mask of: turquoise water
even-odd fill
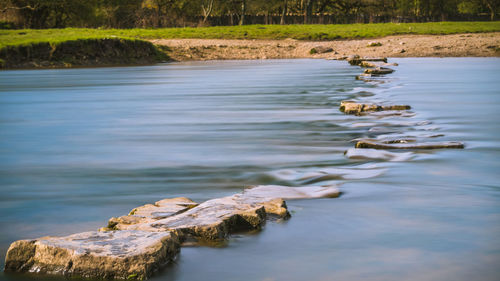
[[[233,235],[225,248],[184,247],[177,261],[155,276],[154,280],[497,280],[500,275],[500,126],[497,120],[500,116],[500,58],[421,58],[391,60],[400,64],[390,76],[372,84],[353,79],[361,70],[344,62],[317,60],[279,60],[176,63],[142,67],[9,71],[0,72],[0,256],[2,267],[8,245],[14,240],[51,235],[63,235],[95,229],[105,225],[108,218],[125,214],[134,207],[168,197],[185,196],[200,201],[240,192],[243,187],[260,184],[279,184],[293,186],[308,184],[338,184],[344,194],[338,199],[288,201],[293,217],[287,222],[269,222],[261,233]],[[409,152],[397,162],[386,159],[348,159],[343,152],[353,146],[353,140],[362,137],[382,138],[386,136],[416,136],[423,139],[464,141],[467,149]],[[411,104],[413,116],[347,116],[338,111],[339,102],[346,99]],[[302,175],[320,170],[330,176],[310,181],[304,180]],[[11,280],[30,280],[33,276],[2,274],[0,278]]]

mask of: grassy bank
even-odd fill
[[[301,40],[327,40],[361,38],[371,38],[402,34],[445,34],[491,32],[500,31],[500,22],[451,22],[395,24],[391,23],[381,24],[357,24],[335,25],[258,25],[191,28],[134,29],[83,29],[79,28],[34,30],[0,30],[0,48],[15,45],[23,45],[41,42],[58,43],[70,40],[85,39],[119,38],[134,39],[157,39],[190,38],[223,39],[280,39],[291,38]]]
[[[140,40],[118,39],[117,38],[107,39],[91,39],[87,38],[83,39],[69,40],[57,42],[35,42],[24,44],[3,46],[0,50],[0,68],[42,68],[59,67],[121,65],[126,64],[136,65],[141,64],[150,64],[169,59],[161,50],[150,42]]]

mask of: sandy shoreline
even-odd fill
[[[177,61],[202,60],[247,59],[279,59],[302,58],[329,58],[354,54],[362,56],[411,57],[500,57],[500,32],[494,33],[480,33],[445,35],[412,35],[390,36],[384,38],[351,40],[325,41],[301,41],[292,39],[278,40],[237,40],[215,39],[163,39],[149,40],[154,44],[168,47],[170,57]],[[319,46],[330,48],[334,51],[324,53],[310,54],[310,50]],[[371,42],[381,43],[381,46],[368,47]]]

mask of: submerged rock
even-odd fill
[[[464,144],[461,142],[428,142],[422,143],[410,142],[403,140],[396,140],[381,142],[370,140],[361,140],[356,143],[355,148],[363,148],[386,149],[460,149],[464,148]]]
[[[408,105],[381,105],[366,103],[359,103],[352,101],[342,101],[339,110],[347,114],[358,114],[358,115],[363,112],[371,112],[391,110],[408,110],[412,108]]]
[[[336,187],[328,186],[315,186],[293,187],[282,186],[272,185],[263,185],[261,186],[257,186],[243,191],[242,197],[249,198],[262,198],[264,201],[267,198],[297,199],[329,198],[335,198],[339,196],[339,191]]]
[[[364,169],[359,167],[339,168],[326,167],[320,169],[314,168],[290,169],[285,169],[273,171],[268,174],[269,176],[278,181],[285,182],[290,182],[293,184],[299,184],[304,185],[321,183],[328,186],[329,190],[333,190],[330,188],[340,180],[362,179],[374,177],[379,175],[384,172],[377,169]],[[333,197],[337,196],[337,194],[333,193]]]
[[[397,162],[406,161],[411,160],[414,156],[414,154],[410,152],[396,153],[383,150],[371,149],[363,149],[351,148],[344,152],[345,156],[350,159],[370,159],[383,160]]]
[[[77,277],[107,279],[146,279],[174,258],[179,251],[180,244],[175,234],[167,232],[121,231],[97,232],[93,231],[75,234],[64,237],[47,237],[31,240],[22,240],[12,243],[8,250],[5,265],[5,272],[26,272],[59,275],[70,277]]]
[[[345,60],[349,57],[345,56],[335,56],[337,57],[331,57],[325,59],[327,60]]]

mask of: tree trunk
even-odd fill
[[[287,13],[287,0],[284,0],[284,4],[282,13],[281,17],[280,22],[281,25],[285,25],[286,24],[285,21],[285,17]]]
[[[304,3],[304,24],[310,24],[311,20],[312,12],[313,0],[305,0]]]
[[[490,20],[493,21],[494,21],[495,17],[495,9],[492,4],[491,1],[484,0],[484,2],[490,11]]]
[[[244,25],[245,21],[246,5],[246,0],[242,0],[241,11],[241,15],[239,25]]]

